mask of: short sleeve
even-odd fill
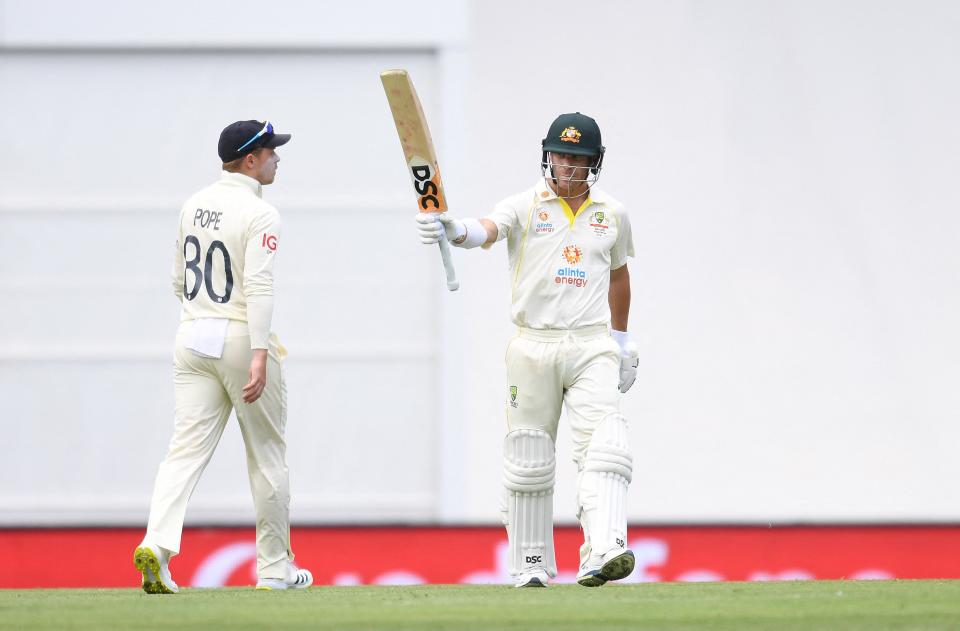
[[[513,231],[520,226],[520,221],[517,209],[518,207],[517,200],[518,196],[512,196],[497,203],[491,213],[485,217],[487,219],[495,223],[498,229],[497,241],[501,240],[510,236]]]
[[[627,258],[635,256],[632,235],[632,230],[628,214],[620,207],[616,211],[618,234],[611,252],[611,270],[618,269],[627,263]]]

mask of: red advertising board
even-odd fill
[[[960,526],[846,526],[838,527],[641,527],[630,529],[629,542],[637,557],[637,569],[626,582],[827,579],[960,578]],[[500,527],[294,527],[292,537],[298,564],[312,571],[318,584],[508,583],[505,534]],[[140,577],[131,563],[132,553],[144,533],[139,529],[16,529],[0,530],[0,588],[107,587],[136,586]],[[182,553],[170,563],[174,578],[183,586],[251,585],[255,580],[255,552],[253,528],[189,528],[184,532]],[[577,568],[580,531],[572,526],[555,530],[560,582],[573,582]]]

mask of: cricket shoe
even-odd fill
[[[293,568],[294,572],[292,579],[288,580],[269,578],[262,578],[257,581],[256,590],[274,590],[297,589],[304,589],[310,587],[313,583],[313,577],[311,572],[306,569]]]
[[[615,549],[602,556],[592,555],[582,564],[577,577],[578,584],[587,587],[599,587],[610,581],[620,580],[627,577],[633,572],[635,565],[635,557],[633,551]]]
[[[174,594],[179,592],[179,588],[172,578],[168,566],[168,559],[157,546],[143,544],[136,548],[133,559],[135,567],[142,573],[142,589],[149,594]]]
[[[549,577],[545,570],[536,568],[525,571],[520,574],[514,587],[518,588],[533,587],[547,587],[549,582]]]

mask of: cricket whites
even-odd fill
[[[381,73],[381,79],[391,110],[418,201],[418,212],[446,212],[447,206],[431,135],[418,96],[408,73],[404,70],[388,70]],[[452,260],[448,241],[442,237],[439,244],[446,276],[447,287],[451,291],[457,290],[459,286]]]

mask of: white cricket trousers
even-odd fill
[[[506,404],[508,432],[519,429],[539,429],[547,432],[555,442],[562,407],[566,406],[566,415],[571,431],[574,459],[578,466],[582,464],[595,427],[607,416],[619,413],[620,395],[618,388],[620,363],[618,344],[612,339],[606,324],[567,330],[541,330],[521,327],[507,346],[506,364],[509,389]]]
[[[158,471],[152,499],[146,541],[166,549],[175,554],[179,553],[184,519],[188,502],[220,439],[232,410],[236,413],[246,450],[248,474],[256,512],[257,573],[259,578],[287,579],[293,555],[290,549],[289,516],[289,477],[285,453],[286,395],[281,352],[276,337],[271,335],[268,353],[267,384],[260,398],[250,405],[242,400],[242,388],[248,382],[251,353],[247,323],[230,320],[222,357],[217,359],[202,356],[186,348],[183,343],[192,321],[182,322],[177,335],[174,360],[175,424],[168,452]]]

